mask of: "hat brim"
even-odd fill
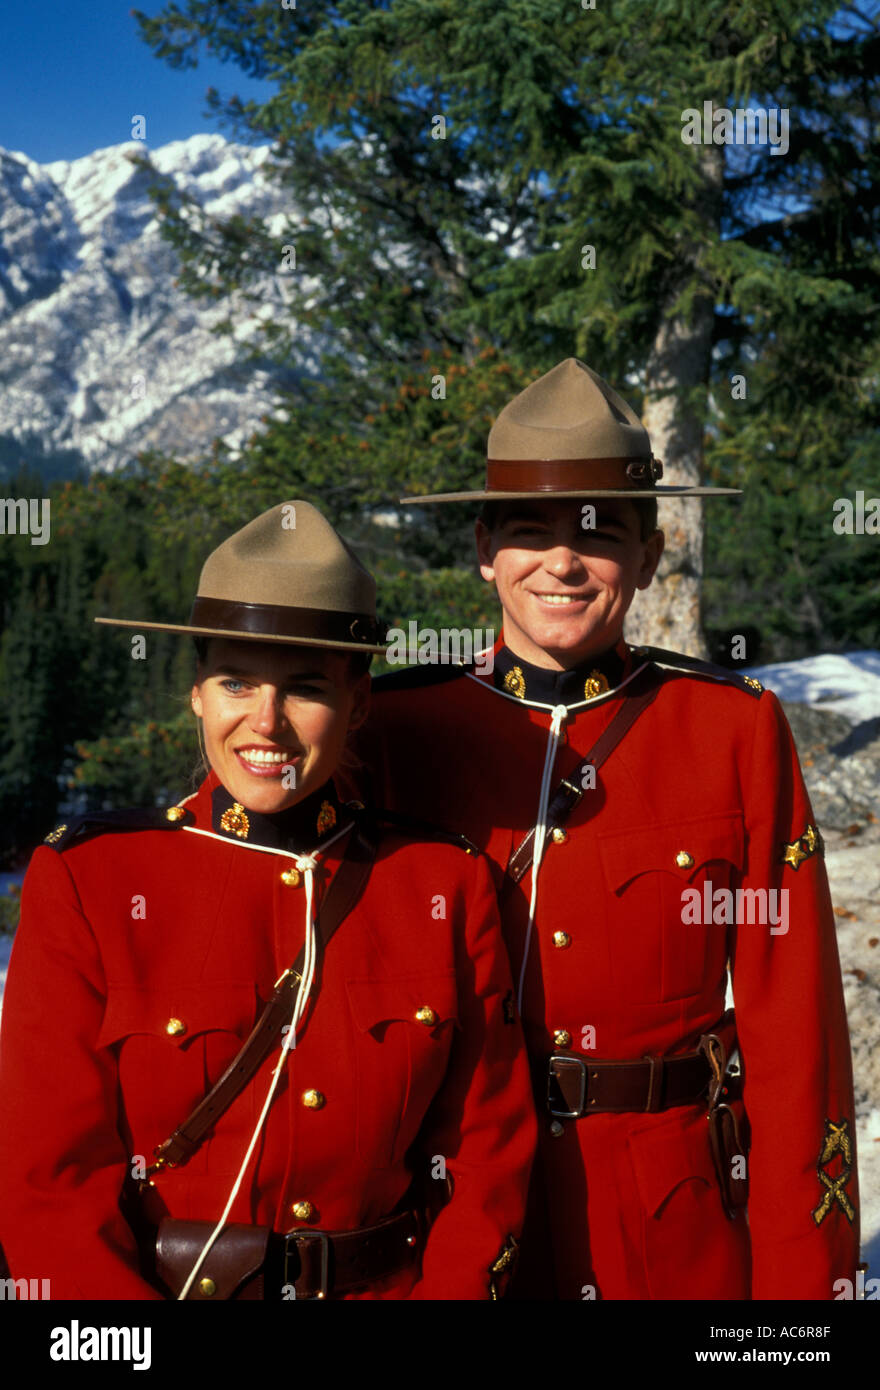
[[[97,624],[141,630],[170,632],[185,635],[225,638],[236,640],[323,648],[375,654],[383,654],[389,644],[380,645],[367,643],[347,642],[315,638],[300,638],[283,635],[252,633],[235,630],[126,620],[96,616],[93,621]]]
[[[611,497],[638,500],[648,497],[664,498],[687,497],[706,497],[742,495],[743,490],[734,488],[696,487],[670,485],[641,489],[606,489],[600,488],[566,491],[546,490],[496,491],[478,490],[466,492],[403,497],[399,499],[400,505],[419,505],[430,503],[476,502],[519,500],[543,500]]]

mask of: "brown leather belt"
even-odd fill
[[[358,1289],[404,1269],[417,1258],[421,1246],[419,1217],[415,1211],[408,1211],[368,1227],[348,1232],[332,1233],[299,1230],[279,1238],[283,1246],[283,1284],[293,1284],[297,1298],[326,1298],[330,1293],[338,1295]]]
[[[203,1261],[187,1297],[189,1301],[246,1300],[323,1299],[361,1289],[408,1267],[418,1259],[423,1245],[424,1222],[419,1211],[409,1210],[370,1226],[350,1231],[332,1232],[301,1228],[283,1235],[265,1227],[231,1224],[225,1228]],[[177,1297],[214,1227],[214,1223],[166,1218],[160,1223],[156,1247],[156,1274],[166,1290]]]
[[[551,1115],[559,1119],[575,1119],[598,1113],[652,1113],[705,1099],[711,1072],[706,1058],[699,1052],[670,1058],[647,1057],[640,1061],[591,1061],[574,1054],[556,1053],[549,1058],[547,1074],[547,1105]]]

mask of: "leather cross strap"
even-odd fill
[[[656,679],[657,668],[652,663],[634,679],[628,695],[595,744],[583,760],[582,767],[591,765],[596,772],[620,742],[639,716],[657,695],[662,683]],[[584,791],[564,776],[554,790],[548,806],[548,829],[560,827],[581,799]],[[532,864],[535,833],[534,826],[511,855],[505,873],[518,884]],[[651,680],[650,686],[635,693],[632,688],[639,684],[644,685],[646,680]]]
[[[208,1133],[245,1087],[281,1039],[283,1026],[290,1021],[302,980],[299,972],[304,962],[304,945],[293,964],[282,978],[247,1040],[220,1078],[190,1114],[155,1151],[156,1161],[147,1171],[146,1177],[166,1166],[180,1166],[192,1157]],[[317,940],[323,951],[338,927],[356,903],[366,885],[377,850],[380,831],[367,817],[359,816],[343,858],[318,909],[316,928]]]
[[[653,1113],[676,1106],[697,1102],[705,1098],[711,1074],[707,1059],[701,1052],[670,1058],[648,1057],[640,1061],[591,1061],[575,1055],[555,1054],[549,1058],[547,1080],[547,1104],[550,1114],[558,1118],[578,1118],[597,1113]]]

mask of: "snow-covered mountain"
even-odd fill
[[[235,367],[236,342],[210,333],[211,324],[228,315],[241,324],[241,336],[252,332],[256,321],[223,305],[189,299],[173,283],[178,271],[176,252],[161,238],[153,204],[147,196],[148,179],[127,157],[146,148],[135,140],[71,161],[39,165],[21,153],[0,150],[0,440],[36,438],[47,452],[77,450],[90,468],[113,468],[128,461],[139,448],[160,447],[180,458],[197,458],[217,435],[236,448],[250,435],[273,400],[273,377],[252,364]],[[280,229],[291,209],[281,189],[263,175],[269,149],[235,145],[216,133],[174,142],[150,152],[153,163],[218,217],[254,213],[276,218]],[[284,300],[284,286],[268,274],[264,313],[277,313]]]

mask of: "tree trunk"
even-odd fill
[[[649,434],[654,455],[664,464],[662,484],[697,485],[701,480],[705,387],[709,380],[715,300],[712,286],[700,269],[700,246],[694,245],[678,257],[679,270],[665,297],[663,312],[646,367],[643,422]],[[669,648],[704,658],[708,655],[700,619],[703,536],[702,499],[659,500],[659,524],[666,536],[666,547],[654,581],[648,590],[638,592],[626,624],[626,640]],[[703,191],[697,205],[704,219],[716,228],[720,214],[724,159],[723,150],[714,146],[695,146],[703,177]],[[671,308],[680,292],[698,282],[688,318],[671,315]]]

